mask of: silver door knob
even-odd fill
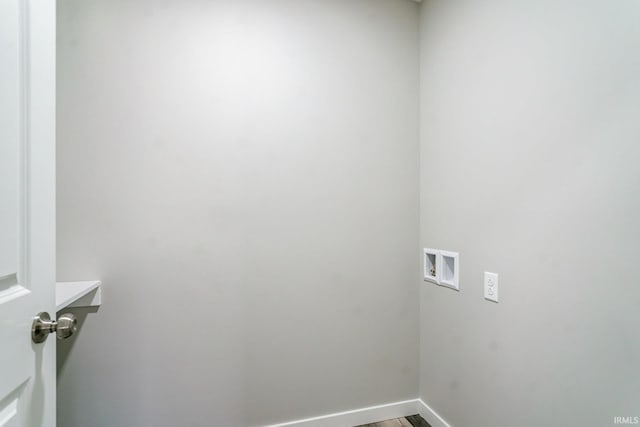
[[[77,318],[72,314],[65,314],[59,317],[57,321],[52,321],[49,314],[46,312],[40,312],[34,319],[32,325],[32,339],[34,343],[41,343],[45,341],[49,334],[55,332],[58,339],[66,339],[73,335],[77,329]]]

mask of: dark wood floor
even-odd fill
[[[398,418],[379,422],[358,426],[356,427],[432,427],[419,415],[413,415],[403,418]]]

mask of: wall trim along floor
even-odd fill
[[[356,426],[383,420],[408,416],[417,413],[417,405],[418,399],[408,400],[347,411],[295,421],[271,425],[266,427],[337,427]]]
[[[363,408],[293,421],[277,424],[270,425],[265,427],[343,427],[356,426],[394,418],[406,417],[418,413],[433,427],[452,427],[447,422],[420,399],[408,400]]]
[[[428,405],[421,399],[416,399],[417,407],[417,412],[433,427],[453,427],[448,423],[437,413]]]

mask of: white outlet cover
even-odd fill
[[[459,254],[456,252],[451,252],[442,250],[440,253],[441,257],[440,270],[440,285],[448,287],[459,291],[459,273],[460,269],[459,260]]]
[[[441,258],[440,251],[438,250],[428,248],[424,248],[423,271],[425,281],[428,281],[439,285],[440,283]]]
[[[490,301],[499,302],[498,278],[498,274],[489,272],[484,272],[484,298]]]

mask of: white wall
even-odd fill
[[[640,416],[640,294],[637,250],[640,239],[640,188],[638,177],[640,150],[640,2],[633,0],[599,1],[474,1],[426,0],[421,9],[421,245],[459,251],[462,269],[460,293],[424,283],[421,294],[421,397],[455,427],[613,426],[615,416]],[[500,304],[483,301],[483,271],[500,273]]]
[[[150,1],[60,0],[58,26],[58,254],[59,280],[103,279],[104,305],[97,313],[77,312],[83,321],[78,336],[59,345],[59,425],[66,427],[163,426],[251,426],[413,398],[417,395],[418,277],[418,107],[418,6],[410,1],[388,0]]]

